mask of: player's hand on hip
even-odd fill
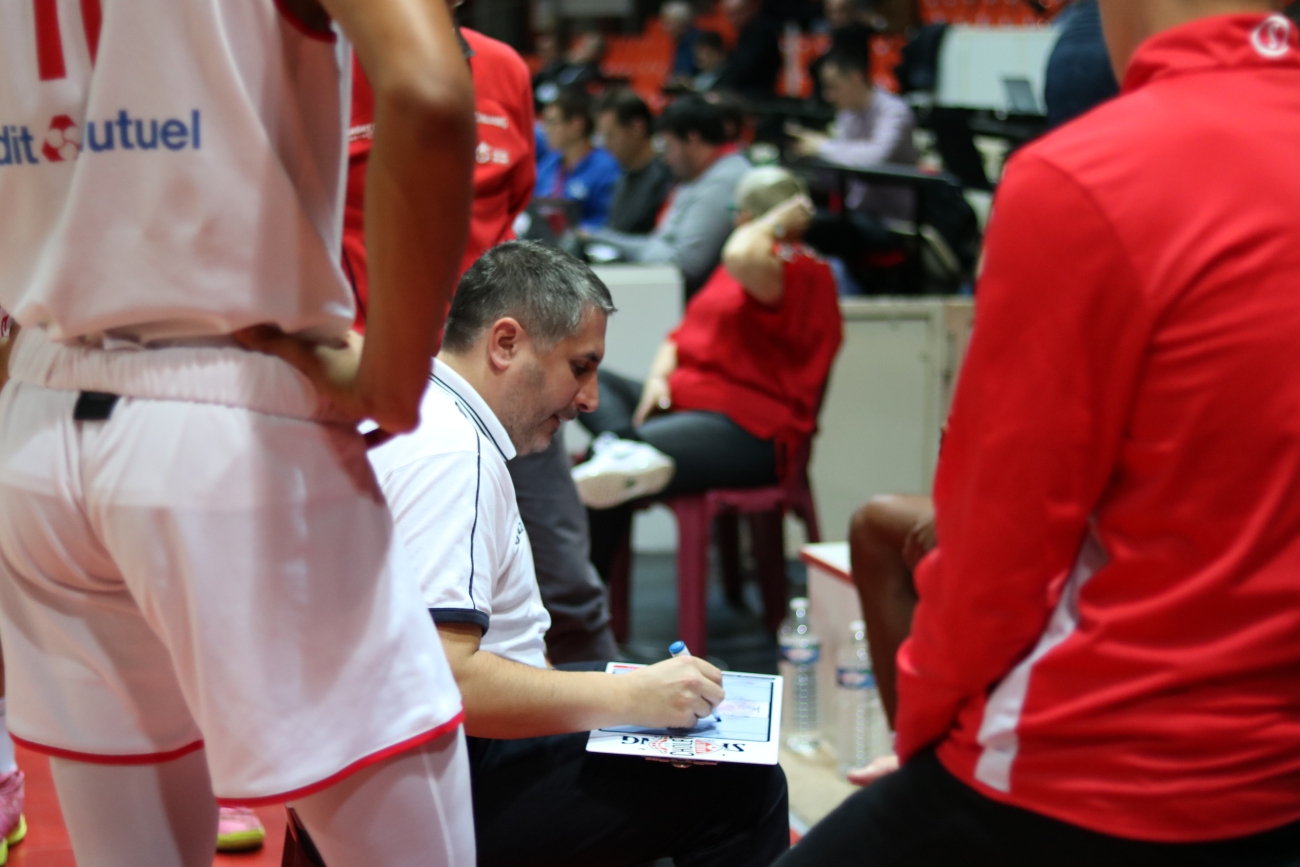
[[[699,718],[709,716],[724,697],[721,671],[703,659],[692,657],[677,657],[618,677],[627,677],[632,688],[630,724],[657,728],[664,727],[687,728],[694,726]]]
[[[233,336],[244,348],[279,357],[293,366],[310,379],[320,395],[332,404],[335,410],[350,420],[358,422],[371,417],[371,408],[358,383],[358,373],[364,339],[355,332],[349,331],[346,344],[336,349],[289,335],[272,326],[255,326],[235,332]]]

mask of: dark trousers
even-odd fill
[[[893,774],[853,795],[820,823],[779,862],[779,867],[943,867],[1178,867],[1276,867],[1300,864],[1300,822],[1259,835],[1220,842],[1176,844],[1135,841],[1102,834],[988,799],[953,777],[931,752],[925,752]]]
[[[632,757],[590,754],[585,751],[588,734],[583,733],[517,740],[469,739],[479,867],[633,867],[671,856],[679,867],[768,867],[789,847],[788,805],[785,778],[779,766],[725,765],[683,768]]]
[[[646,442],[676,461],[676,471],[663,496],[694,493],[717,488],[741,488],[773,485],[777,482],[775,446],[771,440],[762,440],[747,432],[721,413],[693,411],[673,412],[652,417],[639,427],[633,427],[632,418],[641,394],[643,384],[602,369],[599,373],[599,406],[595,412],[581,415],[579,421],[594,434],[612,432],[623,438]],[[624,506],[606,510],[589,510],[592,562],[603,577],[608,577],[610,563],[619,545],[630,530],[632,510]]]
[[[563,448],[562,437],[557,435],[545,452],[516,458],[508,463],[521,515],[529,537],[538,583],[544,605],[552,618],[546,637],[548,655],[553,663],[612,659],[618,652],[610,626],[610,617],[605,588],[591,564],[587,516],[572,480],[570,461]]]
[[[789,813],[786,780],[780,765],[723,765],[682,768],[638,758],[586,753],[588,732],[510,740],[468,737],[478,867],[637,867],[670,856],[678,867],[767,867],[789,848]],[[286,832],[286,866],[323,864],[305,830],[293,815],[295,826]],[[605,671],[606,662],[585,662],[557,666],[566,671]]]

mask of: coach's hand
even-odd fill
[[[694,657],[678,657],[617,677],[624,680],[630,692],[628,714],[629,724],[655,728],[669,727],[686,728],[694,726],[699,718],[709,716],[724,697],[721,671],[704,660]]]

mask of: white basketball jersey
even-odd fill
[[[23,326],[44,328],[52,340],[97,342],[104,335],[136,341],[209,337],[257,323],[274,323],[286,331],[319,338],[339,337],[353,321],[353,298],[339,264],[350,60],[342,38],[313,34],[280,11],[275,0],[3,0],[0,4],[0,303]]]

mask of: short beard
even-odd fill
[[[517,387],[510,396],[512,398],[499,414],[499,418],[519,456],[541,452],[549,446],[549,439],[544,439],[540,429],[552,413],[539,417],[540,410],[536,403],[544,392],[545,373],[540,364],[530,363],[521,373]]]

